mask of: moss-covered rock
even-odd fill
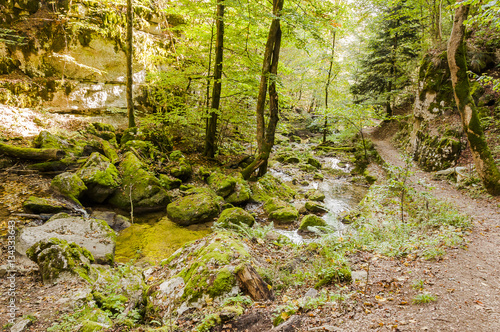
[[[63,203],[57,200],[50,198],[42,198],[31,196],[23,203],[23,206],[27,211],[38,214],[41,213],[56,213],[60,212],[64,210],[68,210],[68,207]]]
[[[111,163],[115,164],[119,161],[119,157],[118,154],[113,146],[107,141],[103,141],[105,140],[101,141],[101,147],[105,156],[111,161]]]
[[[231,224],[246,225],[251,227],[255,221],[254,217],[249,213],[243,209],[238,207],[233,208],[225,209],[221,214],[216,224],[221,227],[229,227]]]
[[[123,144],[122,146],[124,150],[133,151],[137,151],[140,155],[151,158],[152,159],[156,157],[159,153],[155,146],[154,146],[152,142],[140,140],[130,140]]]
[[[306,210],[315,213],[323,213],[328,212],[328,209],[324,206],[314,201],[307,201],[305,205]]]
[[[115,133],[116,129],[111,124],[107,124],[98,122],[96,122],[88,124],[87,128],[87,132],[91,134],[101,138],[107,141],[112,141],[110,142],[116,143],[116,135]]]
[[[294,207],[290,206],[286,207],[283,207],[268,214],[270,219],[279,223],[291,223],[297,220],[299,215],[299,212]]]
[[[233,192],[226,198],[226,202],[235,205],[241,205],[249,201],[251,198],[252,193],[249,185],[242,177],[238,177],[237,179],[236,177],[236,185]]]
[[[114,255],[116,239],[116,234],[108,225],[105,221],[96,219],[71,216],[65,213],[59,213],[50,218],[46,223],[40,226],[32,227],[24,227],[19,231],[16,242],[16,251],[23,255],[38,242],[46,242],[53,238],[70,243],[75,243],[91,252],[96,262],[100,264],[112,264],[114,259]]]
[[[99,153],[94,152],[80,168],[76,173],[83,181],[88,188],[85,192],[86,197],[95,202],[101,203],[119,187],[121,183],[121,180],[118,171],[115,166],[111,163],[109,159]]]
[[[311,189],[306,192],[305,197],[312,201],[324,201],[325,197],[325,194],[320,191],[316,189]]]
[[[317,169],[317,168],[309,164],[300,164],[299,167],[299,169],[305,172],[311,173],[312,172],[316,171]]]
[[[313,179],[316,180],[323,180],[324,178],[323,174],[318,172],[316,172],[315,174],[314,172]]]
[[[65,172],[58,175],[54,177],[51,183],[51,188],[63,195],[67,197],[76,203],[80,205],[79,199],[85,190],[87,190],[87,187],[81,178],[77,174],[69,172]]]
[[[221,306],[225,298],[236,295],[240,291],[236,278],[236,270],[251,259],[250,255],[244,245],[227,233],[217,233],[196,241],[179,250],[168,259],[162,263],[162,267],[156,270],[151,279],[152,286],[149,298],[153,306],[160,310],[160,316],[176,311],[180,314],[192,307],[199,308],[208,305]],[[155,281],[155,276],[161,276],[160,282]]]
[[[278,199],[279,198],[271,197],[273,198],[269,198],[264,204],[263,207],[266,213],[268,213],[268,214],[272,212],[289,206],[287,203],[282,200]]]
[[[81,320],[82,321],[80,329],[77,331],[82,332],[92,332],[97,331],[106,330],[112,327],[113,323],[108,314],[104,311],[98,308],[95,308],[88,312]]]
[[[169,190],[175,189],[180,187],[182,183],[182,180],[173,177],[168,175],[162,174],[160,174],[159,177],[160,183],[164,189]]]
[[[51,238],[37,242],[27,250],[26,255],[33,261],[38,264],[44,283],[48,283],[56,281],[59,277],[65,277],[73,275],[77,275],[90,282],[93,272],[91,269],[90,263],[94,261],[92,254],[86,249],[79,246],[79,245],[55,238]]]
[[[182,153],[181,151],[177,150],[170,152],[169,159],[172,161],[180,161],[181,159],[185,159],[185,157]]]
[[[266,202],[269,198],[274,197],[287,201],[291,200],[295,196],[296,192],[283,183],[278,179],[268,173],[257,181],[251,184],[252,194],[252,199],[258,202]]]
[[[321,162],[314,158],[311,157],[307,159],[307,164],[308,164],[316,168],[317,169],[321,169],[322,167]]]
[[[134,211],[143,212],[160,210],[164,208],[171,202],[171,198],[167,191],[163,188],[161,181],[148,171],[145,164],[141,162],[133,152],[127,152],[124,156],[122,161],[119,166],[120,172],[122,175],[122,184],[119,190],[114,193],[109,200],[109,203],[119,208],[129,210],[133,204]]]
[[[219,215],[220,209],[219,202],[214,196],[207,194],[194,194],[179,199],[171,203],[167,207],[167,214],[171,220],[177,223],[177,224],[185,226],[211,221]]]
[[[300,158],[299,158],[295,156],[286,156],[288,157],[284,158],[283,163],[286,164],[298,164],[300,162]]]
[[[313,214],[309,214],[309,215],[304,216],[300,223],[299,230],[306,231],[308,227],[321,226],[325,226],[327,225],[325,221],[321,218]]]
[[[210,175],[207,179],[207,182],[211,189],[213,189],[219,196],[226,197],[232,193],[236,186],[237,181],[234,177],[215,172]]]
[[[442,136],[443,135],[432,136],[419,130],[416,135],[418,143],[414,150],[413,155],[415,161],[426,171],[436,171],[449,168],[455,165],[460,155],[461,149],[461,144],[459,138]]]
[[[182,181],[186,181],[187,180],[191,177],[192,173],[192,168],[188,161],[186,159],[182,158],[177,162],[177,164],[170,169],[170,174],[174,177],[181,179]]]
[[[40,148],[44,148],[63,149],[63,150],[68,147],[69,143],[65,140],[45,130],[44,130],[39,133],[39,135],[34,139],[33,143],[35,147]]]
[[[136,140],[143,140],[145,137],[144,133],[138,128],[136,127],[132,127],[126,129],[121,136],[120,145],[123,146],[129,141]]]

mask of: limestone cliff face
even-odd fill
[[[456,110],[448,65],[446,59],[446,51],[439,54],[429,54],[423,59],[419,74],[419,90],[413,111],[414,119],[413,128],[410,139],[411,149],[414,159],[422,168],[428,171],[434,171],[443,169],[453,166],[458,159],[462,148],[460,140],[462,129],[460,118]]]
[[[117,1],[66,0],[48,1],[16,0],[0,1],[0,93],[0,102],[25,107],[42,106],[49,109],[60,110],[83,109],[100,109],[114,107],[126,107],[125,92],[126,71],[125,44],[125,35],[126,22],[124,5]],[[167,29],[174,24],[178,24],[180,19],[163,15],[160,8],[154,6],[152,1],[134,1],[134,48],[134,71],[135,95],[140,96],[141,84],[145,82],[146,73],[153,68],[152,61],[153,56],[160,57],[166,54],[170,44],[171,35]]]

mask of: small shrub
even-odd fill
[[[415,296],[413,300],[413,304],[424,304],[436,301],[437,299],[437,297],[431,293],[425,292]]]

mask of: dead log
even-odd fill
[[[0,154],[4,154],[8,156],[18,158],[32,160],[60,160],[66,155],[65,151],[58,149],[43,149],[22,147],[14,146],[0,143]]]
[[[249,264],[247,264],[236,272],[236,276],[243,291],[247,294],[255,301],[259,301],[274,300],[275,298],[270,286],[265,282],[255,269],[254,267]]]

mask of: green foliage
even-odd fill
[[[437,297],[431,293],[425,292],[415,296],[412,302],[414,304],[425,304],[436,301],[437,299]]]
[[[223,306],[232,305],[236,305],[240,304],[243,306],[247,307],[252,305],[253,303],[249,296],[238,294],[238,295],[225,299],[223,303]]]

